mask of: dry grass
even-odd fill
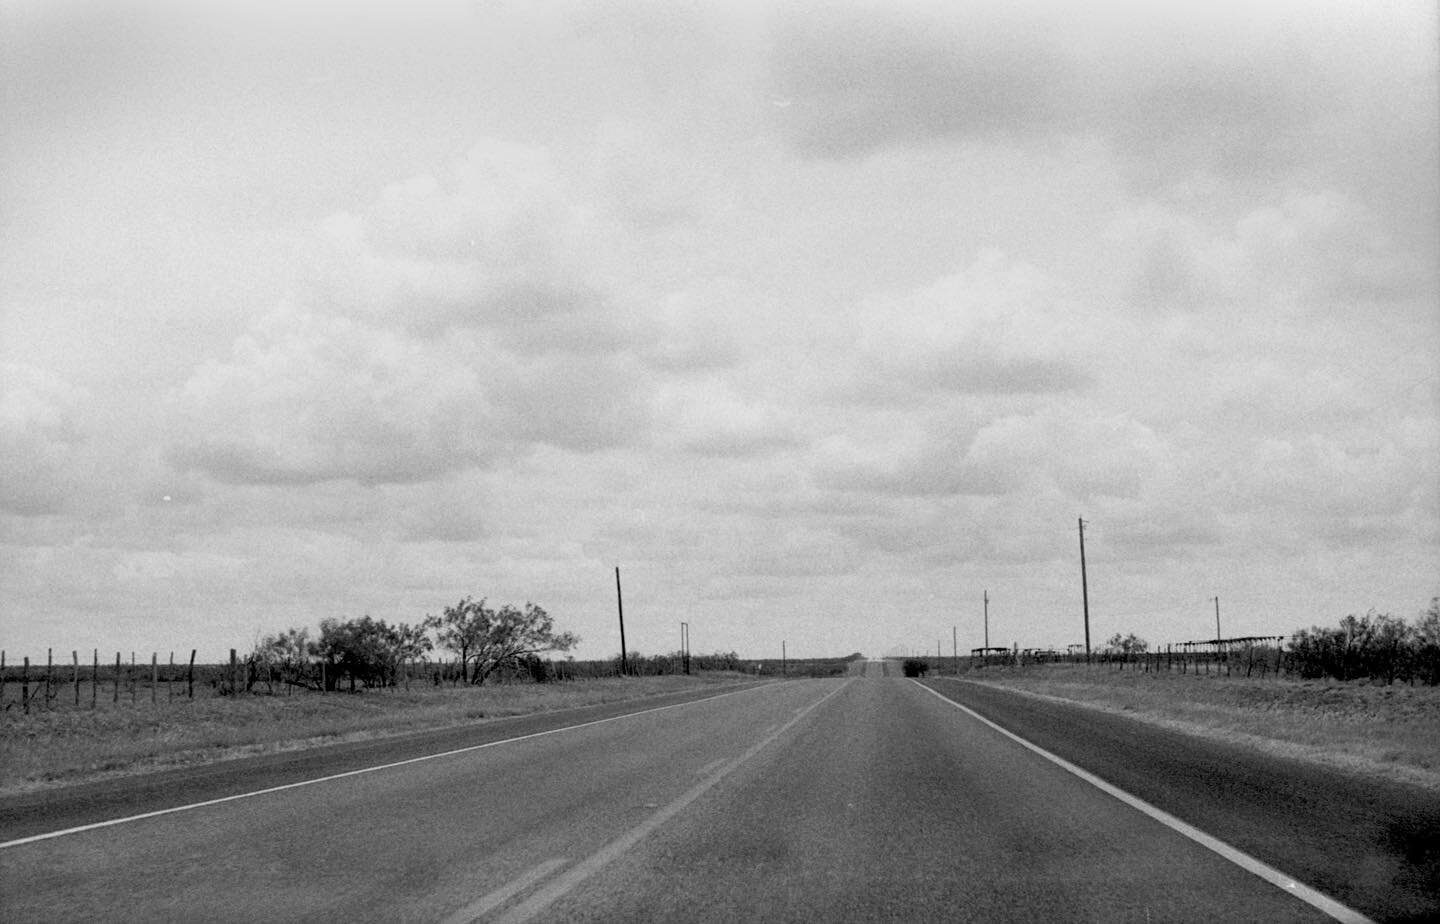
[[[1229,677],[1162,672],[1156,673],[1079,665],[1040,665],[1021,668],[988,668],[967,673],[966,679],[1125,715],[1187,733],[1248,745],[1265,751],[1440,790],[1440,687],[1433,687]]]
[[[344,741],[383,737],[510,716],[560,710],[742,681],[740,674],[716,673],[594,680],[542,685],[519,684],[461,688],[449,687],[322,695],[211,697],[131,703],[72,706],[22,713],[12,708],[0,716],[0,795],[116,776]]]

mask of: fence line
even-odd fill
[[[197,650],[192,649],[187,663],[177,664],[172,649],[165,664],[152,652],[148,673],[133,650],[127,662],[118,650],[113,665],[103,664],[97,647],[88,666],[72,651],[71,696],[63,698],[64,680],[57,683],[52,649],[48,649],[43,674],[27,655],[19,666],[6,663],[7,653],[0,648],[0,714],[59,708],[82,708],[83,689],[89,685],[89,709],[98,710],[102,689],[109,693],[109,706],[120,709],[126,691],[129,707],[139,707],[143,687],[148,686],[150,707],[160,706],[159,687],[165,684],[167,704],[197,699],[197,682],[203,696],[294,695],[296,691],[325,693],[343,690],[411,690],[413,685],[460,687],[468,677],[458,658],[420,658],[397,661],[381,674],[364,674],[314,657],[292,664],[269,662],[231,650],[225,662],[196,665]],[[585,661],[528,659],[490,672],[485,684],[568,682],[621,676],[619,658]],[[645,657],[633,653],[628,657],[626,675],[647,676],[683,673],[683,662],[674,655]],[[690,666],[693,671],[740,670],[743,665],[735,655],[690,655]],[[798,675],[805,669],[792,660],[790,673]]]
[[[1083,664],[1118,671],[1132,670],[1147,673],[1171,672],[1202,675],[1315,679],[1364,680],[1440,685],[1440,645],[1429,643],[1401,644],[1398,640],[1378,645],[1352,645],[1339,640],[1316,639],[1313,633],[1300,632],[1290,636],[1260,636],[1174,643],[1141,651],[1104,651],[1091,653],[1035,649],[972,649],[968,669],[1053,663]]]
[[[43,672],[27,655],[18,669],[7,665],[7,653],[0,649],[0,713],[16,709],[24,713],[39,708],[53,708],[64,699],[65,687],[70,686],[70,702],[73,708],[82,708],[82,689],[88,684],[90,691],[89,706],[92,710],[98,708],[101,688],[109,687],[111,706],[119,706],[122,689],[129,689],[130,706],[138,705],[139,688],[147,681],[133,651],[128,665],[124,663],[122,653],[117,651],[114,666],[102,668],[98,649],[94,649],[87,677],[77,650],[72,650],[70,676],[67,683],[61,665],[56,665],[53,647],[47,651]],[[195,697],[195,653],[193,649],[183,673],[176,668],[172,651],[168,667],[162,669],[156,652],[152,654],[148,681],[151,705],[159,705],[158,691],[163,677],[167,690],[167,701],[174,701],[174,681],[184,679],[186,699]]]

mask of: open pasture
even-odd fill
[[[162,687],[153,703],[145,687],[132,705],[127,694],[116,704],[102,698],[92,709],[87,699],[81,708],[66,706],[67,698],[56,699],[57,709],[7,710],[0,719],[0,794],[144,771],[459,725],[483,720],[606,703],[747,680],[729,671],[692,674],[601,679],[552,684],[516,683],[475,686],[426,685],[370,690],[361,693],[215,696],[207,687],[205,695],[168,700]]]
[[[1275,754],[1296,757],[1352,771],[1378,775],[1440,789],[1440,687],[1288,679],[1112,670],[1107,667],[1078,664],[1052,664],[1012,668],[987,668],[963,673],[966,679],[1127,715],[1142,721],[1201,736],[1250,745]]]

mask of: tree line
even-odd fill
[[[1306,679],[1372,680],[1440,685],[1440,597],[1435,597],[1413,623],[1402,618],[1372,610],[1363,615],[1347,615],[1334,626],[1313,626],[1292,633],[1277,667]],[[1118,633],[1107,641],[1100,653],[1106,656],[1124,658],[1141,655],[1150,649],[1149,643],[1132,633],[1125,637]]]
[[[1315,679],[1329,677],[1341,680],[1370,679],[1440,685],[1440,597],[1436,597],[1413,624],[1392,615],[1371,611],[1362,616],[1348,615],[1335,627],[1315,626],[1295,633],[1290,644],[1290,652],[1302,677]]]
[[[428,615],[419,624],[391,623],[367,615],[346,620],[327,618],[321,621],[317,636],[307,627],[294,628],[260,639],[247,660],[248,687],[258,678],[278,677],[281,683],[331,691],[346,685],[350,688],[395,686],[404,665],[428,657],[433,650],[445,650],[456,656],[462,682],[481,685],[499,669],[528,671],[535,680],[549,679],[540,654],[572,650],[580,641],[573,633],[556,631],[552,616],[536,604],[490,606],[486,599],[466,597],[437,616]]]

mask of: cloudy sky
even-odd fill
[[[1093,641],[1129,631],[1159,643],[1213,637],[1216,596],[1226,635],[1283,633],[1373,608],[1412,618],[1440,591],[1440,224],[1436,10],[1431,2],[955,3],[521,2],[205,4],[0,1],[0,646],[19,654],[200,649],[202,659],[329,616],[415,622],[466,595],[540,604],[582,639],[580,658],[618,653],[613,568],[622,568],[630,648],[673,651],[688,620],[694,650],[769,657],[850,653],[979,646],[987,590],[992,645],[1057,646],[1083,641],[1077,518],[1085,517]]]

